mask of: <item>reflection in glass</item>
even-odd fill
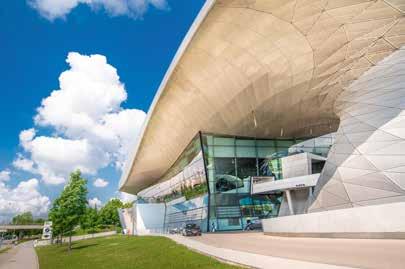
[[[202,134],[202,140],[204,156],[207,166],[207,179],[209,183],[210,196],[209,225],[221,230],[243,229],[247,222],[256,219],[268,218],[277,216],[282,198],[280,193],[252,197],[250,186],[251,176],[266,176],[273,177],[277,180],[283,179],[282,158],[291,155],[306,152],[322,155],[326,155],[333,141],[330,135],[317,140],[297,140],[293,139],[277,140],[271,140],[240,138]],[[315,172],[322,169],[322,163],[313,163],[312,167]]]

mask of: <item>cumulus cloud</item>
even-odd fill
[[[25,154],[19,154],[13,165],[17,168],[41,175],[43,181],[48,184],[63,184],[69,173],[79,168],[84,174],[95,175],[98,170],[112,164],[117,168],[121,168],[141,127],[146,116],[145,112],[135,109],[124,109],[120,106],[127,98],[127,92],[114,67],[107,63],[106,57],[99,55],[88,56],[73,52],[68,54],[67,62],[71,68],[66,71],[62,72],[59,78],[60,89],[53,91],[50,96],[43,99],[34,119],[37,127],[47,127],[55,130],[54,136],[37,136],[38,130],[32,129],[25,130],[20,133],[20,144],[24,150]]]
[[[19,140],[21,145],[23,148],[28,150],[30,146],[30,143],[28,143],[32,141],[36,134],[36,132],[34,128],[32,128],[30,129],[24,130],[20,132],[19,136]]]
[[[23,155],[19,154],[18,154],[16,159],[13,162],[13,166],[18,169],[29,172],[34,173],[36,173],[36,171],[34,168],[34,162],[31,160],[24,157]]]
[[[94,146],[85,139],[76,140],[72,139],[67,139],[59,137],[53,137],[39,136],[28,142],[29,147],[28,151],[31,156],[31,162],[35,163],[34,171],[41,175],[45,183],[50,184],[60,184],[65,182],[65,177],[71,172],[79,168],[84,174],[96,174],[98,169],[107,165],[109,160],[108,157],[108,153],[103,152],[101,149]]]
[[[75,8],[80,4],[87,5],[93,10],[104,10],[111,16],[126,16],[137,19],[142,17],[151,6],[162,11],[168,9],[168,5],[166,0],[28,0],[29,5],[37,10],[41,15],[51,21],[58,18],[64,18]]]
[[[42,216],[46,214],[50,205],[50,201],[48,197],[41,195],[38,189],[39,183],[37,179],[33,178],[26,181],[21,182],[14,188],[7,187],[4,182],[0,182],[0,221],[3,222],[10,219],[14,215],[23,213],[28,211],[32,212],[35,217]]]
[[[95,207],[100,208],[102,206],[102,202],[96,197],[93,198],[88,200],[88,203],[90,207],[95,208]]]
[[[0,171],[0,182],[10,181],[8,180],[10,180],[10,176],[11,172],[8,170],[2,170],[4,171]]]
[[[106,187],[109,183],[109,182],[101,178],[96,178],[98,179],[94,180],[93,184],[95,187],[102,188]]]

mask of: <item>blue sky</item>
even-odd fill
[[[52,91],[61,89],[58,79],[62,72],[74,69],[66,61],[69,52],[77,52],[77,64],[96,62],[96,58],[85,57],[96,54],[105,56],[107,63],[101,63],[108,71],[109,65],[115,68],[119,78],[111,88],[125,86],[126,98],[121,96],[114,109],[103,114],[117,114],[123,111],[131,110],[138,113],[135,109],[147,111],[160,82],[170,62],[189,27],[203,4],[203,0],[175,0],[166,2],[162,0],[133,0],[138,4],[121,9],[104,5],[92,6],[82,4],[77,0],[77,5],[64,10],[46,6],[47,1],[34,0],[29,3],[25,1],[9,1],[0,7],[0,41],[2,94],[0,110],[0,119],[3,124],[0,143],[0,202],[7,205],[0,208],[0,221],[10,215],[25,210],[24,202],[30,203],[37,200],[54,199],[64,184],[49,184],[46,179],[50,164],[54,163],[52,158],[69,155],[64,153],[65,144],[61,144],[58,152],[53,152],[53,142],[69,140],[76,141],[83,139],[91,140],[90,135],[81,133],[51,119],[54,113],[44,105],[42,119],[34,123],[34,117],[40,114],[37,110],[41,105],[42,100],[49,97]],[[84,175],[89,181],[89,198],[96,198],[104,202],[115,195],[121,171],[114,165],[115,160],[112,156],[102,167],[88,163],[95,170]],[[19,158],[34,163],[35,169],[22,169],[12,163]],[[45,149],[51,152],[44,157],[35,153],[34,144],[39,146],[39,137],[44,138],[38,150],[43,153]],[[96,187],[92,184],[97,177],[109,182],[106,187]],[[24,130],[32,130],[26,136],[28,140],[26,148],[22,144],[20,133]],[[67,94],[64,100],[74,104],[76,100],[73,95]],[[73,79],[74,83],[69,88],[80,87],[80,81]],[[108,156],[116,155],[112,148]],[[42,171],[41,165],[46,165],[46,172]],[[11,196],[19,196],[13,200],[7,200]],[[59,165],[65,160],[57,159]],[[56,175],[60,177],[63,173],[59,171]],[[47,163],[41,164],[46,156]],[[26,190],[31,195],[23,195]],[[128,1],[116,0],[117,3]],[[37,207],[31,208],[40,212]]]

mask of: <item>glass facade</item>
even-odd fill
[[[244,229],[249,220],[266,218],[277,216],[282,198],[280,194],[251,196],[251,176],[275,176],[278,180],[282,177],[280,160],[276,157],[286,151],[286,155],[290,147],[297,142],[294,140],[264,140],[219,136],[203,134],[202,137],[204,157],[206,164],[209,194],[209,220],[210,230],[233,230]]]
[[[329,135],[308,140],[296,139],[290,139],[280,140],[243,138],[203,134],[202,139],[203,149],[209,192],[209,230],[233,230],[244,229],[250,220],[277,217],[282,199],[282,194],[260,195],[251,195],[251,176],[270,176],[277,180],[283,179],[282,163],[282,157],[306,152],[326,156],[333,142],[333,137]]]
[[[206,231],[207,224],[208,208],[207,179],[206,181],[205,169],[201,145],[200,134],[198,134],[189,144],[176,161],[158,183],[138,193],[139,198],[146,202],[155,203],[165,203],[166,209],[164,228],[166,232],[176,228],[180,228],[186,223],[194,223],[200,226],[202,231]]]
[[[202,154],[200,137],[198,134],[189,144],[180,156],[158,183],[138,193],[138,196],[142,197],[145,200],[151,202],[163,202],[168,203],[179,198],[184,197],[188,200],[201,195],[207,193],[207,183],[205,173],[204,163]]]
[[[248,222],[257,219],[277,217],[282,199],[282,194],[260,195],[251,195],[251,176],[270,176],[277,180],[283,179],[281,158],[287,156],[304,152],[309,152],[319,155],[326,156],[333,141],[331,136],[307,140],[270,140],[224,136],[199,133],[190,143],[174,164],[162,178],[159,183],[137,194],[143,199],[150,202],[160,202],[166,204],[166,211],[165,226],[167,231],[181,226],[186,223],[197,223],[203,231],[222,230],[240,230],[245,228]],[[314,170],[318,171],[323,168],[314,166]]]

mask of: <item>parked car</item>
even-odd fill
[[[247,221],[247,225],[245,226],[244,230],[261,230],[262,228],[262,223],[261,219],[252,219],[254,220],[249,220]]]
[[[169,230],[169,234],[177,234],[181,233],[181,229],[177,227],[175,228],[173,228]]]
[[[2,244],[16,244],[18,241],[18,239],[16,235],[5,235],[2,239]]]
[[[196,224],[186,224],[182,230],[182,235],[185,236],[201,236],[202,233],[200,227]]]
[[[242,188],[244,185],[243,180],[235,176],[229,175],[217,175],[216,178],[216,182],[215,187],[217,192],[224,192],[232,190],[239,188]]]

